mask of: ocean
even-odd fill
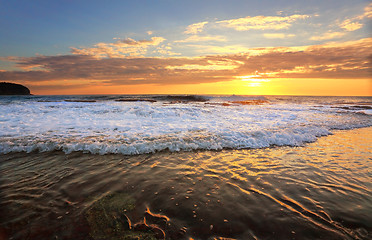
[[[257,96],[215,95],[107,95],[75,96],[0,96],[0,239],[372,239],[372,97]]]

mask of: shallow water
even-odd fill
[[[90,239],[90,230],[86,220],[85,213],[97,200],[110,193],[121,192],[130,194],[136,200],[136,208],[127,214],[133,222],[140,221],[147,206],[152,212],[165,215],[170,218],[174,231],[184,228],[183,239],[212,239],[222,237],[238,239],[372,239],[372,128],[337,131],[334,135],[321,138],[314,142],[301,147],[278,147],[258,149],[210,151],[175,152],[164,152],[131,156],[117,155],[98,155],[75,152],[68,154],[59,151],[39,153],[12,153],[1,155],[0,170],[0,191],[1,233],[4,239]],[[166,238],[172,239],[172,232],[167,232]]]

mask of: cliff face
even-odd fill
[[[13,83],[1,82],[0,83],[0,95],[30,95],[30,90],[26,87],[22,85]]]

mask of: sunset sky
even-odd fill
[[[372,84],[371,57],[372,51],[372,2],[364,0],[286,0],[256,0],[183,0],[122,1],[44,0],[0,0],[0,81],[20,83],[28,86],[33,94],[230,94],[255,95],[352,95],[372,96]]]

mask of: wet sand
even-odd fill
[[[87,212],[95,203],[109,194],[122,193],[129,195],[134,201],[134,208],[125,213],[133,224],[143,220],[146,210],[169,217],[168,227],[164,227],[165,239],[218,239],[222,238],[245,239],[372,239],[372,127],[345,131],[335,131],[334,135],[323,137],[303,147],[281,147],[258,149],[187,152],[172,153],[166,152],[133,156],[113,155],[94,155],[77,152],[66,155],[62,152],[28,153],[16,153],[1,155],[0,168],[0,239],[94,239],[91,226],[87,220]]]

